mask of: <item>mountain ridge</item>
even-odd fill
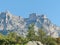
[[[60,27],[59,27],[55,25],[44,15],[38,15],[35,13],[30,14],[28,18],[24,18],[20,16],[15,16],[13,15],[8,11],[4,12],[1,12],[0,15],[0,31],[3,30],[4,31],[5,30],[10,31],[14,31],[18,33],[20,35],[26,35],[27,31],[29,25],[33,23],[35,24],[35,29],[37,32],[38,28],[39,28],[43,27],[45,32],[48,34],[46,35],[48,35],[52,34],[53,35],[51,36],[56,38],[60,36]]]

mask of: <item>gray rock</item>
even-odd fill
[[[28,26],[33,23],[35,24],[34,28],[37,33],[38,29],[39,28],[43,27],[43,30],[48,34],[46,35],[50,35],[55,38],[56,38],[60,36],[60,27],[59,27],[55,25],[44,15],[36,15],[36,13],[29,14],[31,15],[27,18],[23,18],[19,16],[15,16],[8,11],[4,12],[1,12],[0,15],[0,31],[4,33],[4,31],[8,32],[9,31],[13,31],[17,33],[18,35],[22,35],[25,36],[27,34]]]
[[[30,41],[25,45],[43,45],[41,42],[37,41]]]

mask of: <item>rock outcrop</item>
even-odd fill
[[[13,15],[8,11],[4,12],[1,12],[0,15],[0,32],[4,34],[7,34],[9,32],[7,31],[12,31],[17,32],[17,34],[25,36],[27,34],[28,26],[33,23],[36,25],[34,26],[35,28],[34,27],[35,31],[38,31],[38,27],[39,28],[43,27],[44,31],[48,34],[46,35],[50,35],[55,38],[56,38],[60,36],[60,27],[59,27],[55,25],[44,15],[38,15],[35,13],[30,14],[28,18],[22,18],[21,16],[17,16]]]
[[[37,41],[30,41],[25,45],[43,45],[41,42]]]

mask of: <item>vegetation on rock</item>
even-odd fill
[[[0,45],[26,45],[28,43],[26,42],[33,41],[39,41],[46,45],[60,45],[60,38],[56,38],[58,39],[54,38],[50,37],[51,36],[46,36],[46,33],[41,29],[38,30],[38,35],[35,34],[34,28],[34,24],[31,24],[28,28],[28,35],[27,33],[26,37],[23,37],[19,36],[14,32],[10,32],[10,33],[6,35],[0,34]]]

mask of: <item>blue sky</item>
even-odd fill
[[[7,10],[9,10],[12,14],[24,17],[28,17],[30,13],[44,14],[49,18],[52,22],[53,23],[59,26],[60,26],[60,0],[0,0],[0,12]]]

